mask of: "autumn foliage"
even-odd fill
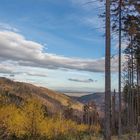
[[[52,117],[46,115],[46,111],[43,106],[38,99],[35,98],[29,99],[18,106],[12,103],[7,102],[7,101],[6,97],[0,96],[0,139],[10,139],[10,140],[14,139],[41,140],[58,140],[81,139],[83,138],[81,137],[89,132],[89,128],[87,125],[83,124],[79,124],[69,119],[66,120],[59,115]],[[97,133],[101,130],[99,126],[93,126],[93,130],[92,133]]]

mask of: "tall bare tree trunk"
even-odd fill
[[[139,62],[138,59],[140,58],[137,58],[137,117],[139,117],[140,113],[139,109],[140,111],[140,107],[139,104],[140,106],[139,100],[140,96],[139,95],[139,90],[140,82],[139,84],[140,80],[139,82],[140,78],[139,75],[140,77],[139,73],[140,75],[139,71],[140,72]],[[138,119],[139,118],[137,118],[137,119]]]
[[[120,0],[119,3],[119,66],[118,77],[119,75],[118,81],[119,95],[119,115],[118,120],[119,118],[118,123],[119,123],[118,126],[118,136],[120,140],[122,133],[121,115],[122,110],[121,107],[122,106],[121,99],[122,101],[121,96],[122,98],[121,91],[121,37],[122,23],[121,24],[122,19],[121,21],[122,15],[120,14],[122,14],[121,10],[123,9],[121,9],[122,5],[122,0]]]
[[[137,64],[137,68],[138,76],[137,74],[138,78],[138,86],[140,86],[140,58],[138,57]]]
[[[128,107],[127,106],[128,110],[127,108],[128,113],[127,118],[127,124],[129,125],[127,125],[130,131],[130,120],[131,122],[130,118],[131,114],[130,116],[131,110],[131,96],[130,83],[131,76],[130,73],[131,75],[130,68],[130,62],[128,62],[128,93],[127,97]]]
[[[111,62],[110,58],[111,54],[110,53],[111,46],[110,35],[110,0],[106,0],[106,48],[105,63],[105,140],[111,140],[111,75],[110,60]]]
[[[132,133],[134,129],[134,74],[133,59],[133,44],[132,39],[133,41],[132,37],[132,33],[131,35],[131,39],[130,37],[131,41],[130,39],[131,43],[130,46],[131,53],[130,54],[130,124],[131,122],[130,127],[131,125],[130,130]]]
[[[136,76],[137,80],[136,78],[137,82],[137,87],[136,100],[136,118],[137,132],[138,135],[139,131],[139,125],[140,127],[139,120],[139,112],[140,108],[139,104],[140,106],[139,99],[139,60],[138,62],[139,58],[140,57],[136,56]],[[139,51],[138,46],[137,47],[137,51]]]
[[[132,69],[131,67],[132,71],[132,79],[130,80],[132,80],[131,84],[132,88],[132,113],[131,111],[132,115],[132,129],[134,126],[134,60],[133,47],[133,35],[131,35],[131,65]]]
[[[116,102],[116,94],[115,96],[116,93],[114,89],[114,95],[112,97],[112,134],[115,134],[116,132],[115,128],[116,120],[116,108],[115,110]]]

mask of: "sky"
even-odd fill
[[[89,0],[1,0],[0,9],[0,76],[8,77],[14,80],[31,83],[37,85],[47,87],[51,89],[65,91],[94,92],[104,92],[104,68],[105,46],[104,30],[105,25],[103,19],[99,18],[99,15],[105,10],[104,4],[96,0],[91,1]],[[112,89],[117,88],[117,56],[112,58]],[[115,40],[112,43],[112,48],[111,50],[113,56],[117,51],[117,44]]]

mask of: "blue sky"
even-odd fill
[[[30,82],[34,84],[48,87],[53,89],[60,90],[89,91],[93,92],[100,91],[104,91],[104,69],[105,41],[103,36],[104,34],[104,22],[98,18],[99,14],[103,12],[104,8],[103,4],[98,2],[94,2],[89,4],[85,4],[90,0],[54,0],[56,1],[48,0],[1,0],[0,9],[0,44],[1,48],[0,59],[0,66],[1,70],[0,75],[13,78],[13,79],[21,81]],[[116,78],[116,64],[117,58],[114,58],[113,63],[113,74],[112,79]],[[112,41],[112,54],[116,53],[116,47],[115,49],[116,42]],[[112,83],[112,88],[116,87],[117,82],[116,81]]]

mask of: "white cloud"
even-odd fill
[[[33,70],[33,68],[32,67],[29,67],[26,69],[26,67],[23,66],[18,66],[19,65],[15,66],[14,64],[11,64],[9,62],[8,63],[5,63],[6,64],[2,63],[2,64],[0,64],[0,74],[6,74],[6,75],[19,75],[19,74],[24,76],[27,75],[27,76],[33,76],[34,77],[34,76],[37,76],[37,77],[44,77],[45,78],[49,76],[45,73],[41,71],[42,69],[39,69],[40,71],[37,71],[36,69]],[[33,71],[31,71],[32,69]],[[30,71],[29,71],[30,68]]]
[[[8,24],[4,23],[0,23],[0,29],[3,30],[7,30],[15,32],[18,32],[19,30],[17,28],[13,27]]]
[[[96,59],[90,59],[74,58],[61,56],[44,52],[43,51],[44,46],[36,42],[27,40],[24,36],[20,35],[20,34],[9,31],[0,31],[0,61],[3,62],[9,61],[9,60],[18,64],[18,65],[25,66],[39,67],[51,69],[63,69],[63,68],[67,69],[71,69],[84,71],[95,72],[104,72],[104,58]],[[116,66],[115,62],[118,60],[114,59],[112,60],[113,62],[112,71],[116,71]]]

